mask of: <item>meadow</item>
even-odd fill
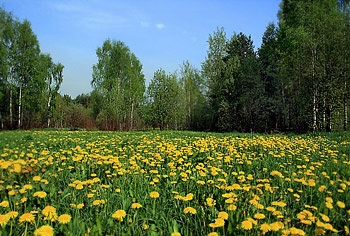
[[[0,235],[198,235],[349,235],[350,221],[350,133],[316,135],[294,135],[222,134],[166,131],[132,132],[72,131],[5,131],[0,133]]]

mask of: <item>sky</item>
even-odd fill
[[[227,39],[240,32],[252,37],[256,50],[260,47],[263,34],[268,24],[273,22],[277,24],[277,13],[279,9],[280,0],[127,0],[123,1],[119,0],[0,0],[0,6],[22,21],[27,18],[31,23],[32,29],[39,41],[41,52],[50,54],[54,62],[59,62],[64,65],[63,82],[59,93],[69,95],[73,98],[80,94],[91,92],[92,70],[93,65],[97,63],[96,49],[102,46],[104,41],[108,39],[123,41],[141,62],[147,85],[152,78],[155,71],[162,68],[169,74],[179,70],[183,62],[187,60],[199,70],[207,55],[209,35],[214,33],[217,29],[223,27],[226,33]]]

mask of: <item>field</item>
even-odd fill
[[[124,133],[93,131],[0,131],[0,235],[189,235],[349,235],[350,219],[350,135],[346,133],[323,135],[271,135],[225,134],[161,131]]]

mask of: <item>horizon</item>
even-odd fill
[[[254,0],[244,1],[186,1],[182,0],[178,2],[154,0],[145,2],[138,0],[133,3],[118,1],[60,1],[56,0],[52,1],[7,0],[1,3],[2,8],[11,13],[22,22],[26,18],[31,24],[33,32],[37,36],[42,53],[47,53],[51,55],[55,63],[59,62],[64,65],[63,80],[60,90],[61,95],[66,94],[73,98],[81,94],[91,93],[92,66],[97,63],[96,49],[101,46],[106,39],[117,40],[124,42],[141,62],[147,86],[152,78],[155,71],[162,68],[168,73],[172,73],[180,69],[181,64],[186,60],[197,69],[201,69],[201,64],[205,59],[208,47],[207,41],[210,35],[219,28],[223,27],[228,39],[235,33],[243,33],[252,38],[256,50],[260,47],[263,34],[268,24],[272,22],[277,23],[277,13],[279,8],[280,0],[263,1]]]

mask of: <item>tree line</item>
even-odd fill
[[[63,65],[53,62],[50,55],[40,53],[39,44],[27,21],[20,22],[4,10],[0,11],[1,60],[0,77],[1,124],[3,128],[30,128],[34,127],[75,128],[94,128],[112,130],[128,130],[153,128],[166,129],[178,129],[227,132],[231,131],[248,132],[262,132],[291,131],[296,132],[315,131],[348,130],[349,91],[350,65],[350,0],[321,0],[317,1],[295,0],[282,0],[278,14],[278,22],[267,25],[260,47],[256,51],[251,37],[241,33],[235,33],[229,38],[223,28],[218,28],[209,36],[207,55],[199,70],[185,60],[177,71],[168,73],[161,68],[155,72],[148,86],[146,86],[141,62],[124,42],[108,39],[96,50],[97,62],[93,67],[93,71],[91,84],[93,89],[91,93],[78,95],[75,99],[58,93],[62,78]]]

